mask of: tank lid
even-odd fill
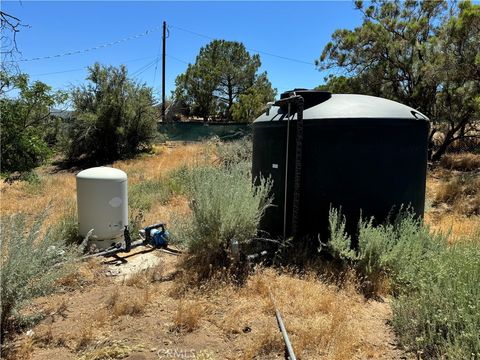
[[[127,180],[127,174],[122,170],[110,167],[94,167],[82,171],[77,174],[77,179],[86,179],[107,180]]]
[[[293,96],[298,95],[302,96],[304,100],[304,109],[307,109],[317,105],[331,98],[332,94],[326,91],[312,90],[300,88],[296,88],[285,92],[280,95],[280,99],[286,99]]]
[[[397,102],[383,98],[365,95],[349,94],[332,94],[328,93],[330,97],[316,105],[305,109],[303,114],[304,120],[329,119],[363,119],[367,118],[374,119],[382,119],[386,120],[391,119],[420,120],[428,120],[427,117],[415,109]],[[276,106],[272,106],[267,113],[262,113],[254,122],[286,120],[286,110]],[[292,118],[296,120],[296,113]],[[298,92],[297,95],[302,95]]]

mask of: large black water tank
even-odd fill
[[[300,196],[297,235],[320,235],[323,241],[328,237],[328,214],[330,207],[340,208],[347,219],[347,230],[354,235],[360,214],[364,217],[374,217],[378,223],[385,221],[392,212],[407,205],[419,216],[423,216],[424,208],[427,159],[428,119],[417,110],[393,101],[371,96],[308,91],[302,90],[282,94],[282,98],[300,94],[305,100],[305,109],[303,113],[303,140],[301,161]],[[274,206],[267,210],[261,222],[261,228],[273,237],[292,236],[292,214],[296,159],[296,144],[297,116],[294,105],[290,109],[292,115],[288,122],[288,109],[284,106],[272,106],[268,111],[257,118],[253,124],[253,164],[252,171],[254,178],[271,176],[273,183]],[[287,199],[285,208],[285,193]]]

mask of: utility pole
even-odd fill
[[[162,47],[163,45],[162,58],[162,121],[165,122],[166,120],[165,115],[166,109],[165,82],[165,69],[166,39],[166,23],[167,22],[163,21],[163,36],[162,38],[163,42]]]

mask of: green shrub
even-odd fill
[[[45,295],[55,290],[55,282],[60,276],[65,275],[69,270],[68,263],[75,253],[58,238],[58,233],[49,228],[44,233],[41,229],[46,214],[37,215],[32,224],[28,225],[25,214],[18,214],[0,219],[1,231],[1,260],[0,264],[1,278],[1,321],[2,341],[6,334],[15,330],[15,326],[24,320],[19,313],[21,306],[37,296]]]
[[[448,237],[440,233],[432,233],[429,228],[416,219],[411,215],[405,215],[405,217],[397,220],[391,231],[393,238],[393,245],[387,250],[382,258],[383,265],[392,281],[393,291],[398,294],[403,293],[407,293],[415,291],[418,283],[417,278],[419,272],[425,265],[425,261],[437,254],[444,252],[448,245]]]
[[[330,237],[328,243],[320,243],[320,250],[326,249],[335,259],[347,262],[350,262],[357,259],[356,251],[352,248],[352,241],[351,236],[346,233],[346,218],[336,209],[330,209],[329,216],[329,227]]]
[[[480,274],[480,242],[470,241],[449,246],[436,253],[431,252],[428,257],[423,258],[420,266],[415,266],[415,289],[401,294],[393,303],[394,316],[393,323],[402,342],[408,348],[429,358],[468,359],[480,359],[480,288],[479,284]],[[406,269],[412,273],[412,269]]]
[[[252,140],[250,136],[246,136],[238,140],[225,142],[220,142],[217,147],[217,154],[218,160],[221,164],[225,166],[229,166],[237,164],[243,162],[247,162],[251,163],[253,151],[253,147]]]
[[[52,153],[46,140],[46,135],[54,122],[56,121],[50,112],[50,108],[65,101],[66,95],[61,92],[53,92],[49,86],[39,81],[30,83],[27,74],[19,74],[15,75],[9,74],[4,71],[0,71],[0,81],[2,85],[0,91],[0,126],[2,130],[0,134],[1,164],[1,171],[6,173],[18,171],[22,172],[30,170],[42,164]],[[4,96],[8,92],[16,96]]]
[[[89,68],[88,85],[81,86],[73,90],[72,95],[75,121],[71,123],[67,130],[67,140],[64,144],[68,160],[73,161],[81,160],[99,164],[106,163],[122,158],[127,158],[137,154],[138,152],[149,148],[156,135],[156,113],[153,96],[152,89],[129,79],[126,68],[122,65],[118,68],[101,66],[97,63]]]
[[[411,214],[405,213],[390,224],[374,226],[372,220],[359,222],[358,247],[356,251],[351,250],[351,238],[345,232],[345,219],[334,209],[330,214],[330,242],[324,245],[334,257],[343,261],[354,267],[364,280],[371,282],[374,290],[380,280],[388,276],[394,296],[393,307],[394,315],[393,324],[403,345],[408,349],[416,352],[423,358],[475,359],[480,357],[480,287],[478,283],[480,276],[480,238],[448,245],[448,237],[440,234],[433,233]]]
[[[69,205],[64,215],[51,229],[52,234],[53,238],[58,240],[59,242],[64,243],[68,246],[71,245],[79,245],[84,239],[79,235],[78,220],[77,212],[75,204],[72,201]]]
[[[191,170],[188,194],[192,199],[191,203],[192,215],[174,229],[176,237],[183,240],[192,259],[196,264],[199,273],[212,267],[225,266],[228,261],[228,249],[232,240],[236,240],[240,246],[249,243],[256,234],[261,216],[270,204],[269,192],[271,185],[270,181],[261,178],[259,186],[252,185],[251,175],[245,163],[227,168],[209,167],[202,167]]]

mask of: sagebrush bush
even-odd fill
[[[219,142],[217,149],[217,153],[218,161],[224,166],[229,166],[237,164],[243,162],[247,162],[251,163],[253,151],[252,137],[246,136],[238,140],[225,142]]]
[[[79,234],[77,210],[73,202],[69,204],[64,214],[60,219],[55,225],[51,227],[51,231],[53,238],[60,242],[65,243],[67,246],[72,245],[78,245],[84,240]]]
[[[352,246],[352,241],[351,236],[346,233],[346,220],[339,210],[331,208],[329,214],[329,227],[330,237],[328,243],[320,243],[320,250],[325,249],[336,259],[348,262],[353,261],[357,259],[356,253]]]
[[[256,235],[260,219],[264,212],[271,202],[269,195],[271,184],[269,180],[261,179],[258,186],[253,185],[248,165],[242,163],[228,168],[214,167],[201,167],[193,169],[190,175],[190,183],[188,187],[188,194],[191,198],[191,217],[186,219],[174,229],[176,237],[184,242],[193,261],[197,264],[199,273],[203,270],[207,271],[211,267],[225,266],[228,256],[228,249],[232,240],[236,240],[241,246],[249,242]]]
[[[480,288],[478,282],[480,278],[480,243],[473,241],[456,243],[437,252],[431,252],[428,257],[423,258],[421,263],[416,266],[415,276],[413,289],[402,293],[393,303],[394,316],[393,323],[402,342],[410,349],[423,354],[422,357],[435,358],[462,359],[475,359],[480,357]]]
[[[379,281],[388,276],[392,292],[395,296],[393,302],[394,318],[393,323],[403,345],[408,349],[416,352],[427,358],[444,358],[455,359],[478,358],[480,354],[480,289],[477,282],[480,278],[480,238],[448,245],[448,236],[432,232],[410,213],[404,213],[391,223],[375,226],[372,221],[361,220],[359,224],[358,247],[356,251],[351,250],[351,238],[345,232],[345,219],[335,210],[331,210],[330,215],[331,242],[326,246],[333,256],[347,262],[356,269],[363,279],[371,282],[374,292]]]
[[[7,333],[15,330],[15,326],[24,321],[18,312],[21,306],[35,297],[47,294],[55,290],[55,281],[60,277],[67,274],[70,269],[68,265],[75,253],[58,237],[58,233],[51,228],[42,231],[45,213],[36,216],[33,223],[28,222],[24,213],[0,218],[1,234],[1,260],[0,264],[1,290],[1,323],[2,341]]]

